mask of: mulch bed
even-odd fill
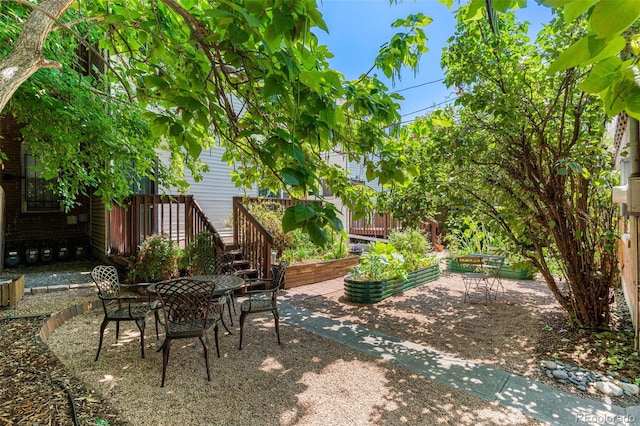
[[[39,341],[36,336],[44,321],[40,316],[36,318],[4,319],[0,320],[0,402],[0,424],[9,425],[43,425],[98,424],[103,421],[112,426],[130,424],[122,415],[93,389],[69,373],[66,368],[49,349],[46,345]]]

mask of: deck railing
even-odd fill
[[[259,198],[253,198],[233,197],[233,221],[234,243],[242,252],[244,259],[249,261],[252,269],[255,269],[259,278],[265,277],[269,277],[271,264],[271,253],[274,241],[272,235],[252,216],[243,203],[252,203],[281,200],[283,199]]]
[[[375,210],[366,218],[354,220],[351,210],[349,211],[348,218],[348,224],[347,228],[349,234],[354,236],[369,237],[379,239],[387,239],[392,231],[401,231],[404,227],[402,221],[395,219],[390,214],[380,214]],[[429,236],[431,243],[435,246],[437,242],[437,223],[432,221],[421,221],[417,224],[419,229]]]
[[[135,255],[138,246],[150,235],[161,233],[166,235],[182,248],[186,247],[193,239],[196,234],[206,231],[211,233],[216,251],[221,252],[225,246],[222,239],[199,205],[191,195],[134,195],[129,198],[124,207],[116,206],[110,211],[110,250],[112,255],[129,256]]]

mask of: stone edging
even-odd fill
[[[92,283],[86,283],[84,284],[73,284],[65,285],[45,286],[29,287],[25,287],[24,290],[25,295],[32,295],[45,293],[58,291],[80,289],[93,287],[95,285]]]

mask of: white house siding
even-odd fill
[[[215,147],[202,152],[200,159],[209,166],[210,171],[204,174],[202,180],[195,182],[191,174],[187,171],[185,178],[190,186],[188,193],[192,195],[215,227],[219,230],[227,227],[232,213],[232,197],[237,196],[258,196],[257,186],[246,191],[242,188],[237,188],[231,180],[230,174],[234,169],[221,160],[225,148]],[[160,153],[161,161],[167,162],[169,157],[167,153]],[[176,191],[170,188],[160,188],[160,193],[164,192],[171,193]]]

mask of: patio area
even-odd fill
[[[71,373],[103,394],[133,424],[313,424],[539,424],[554,420],[542,408],[559,409],[554,389],[541,384],[546,396],[530,393],[537,406],[533,411],[522,394],[508,396],[529,379],[544,381],[544,370],[540,371],[539,363],[555,354],[570,356],[569,345],[561,339],[580,339],[579,335],[565,329],[564,316],[542,282],[503,280],[506,292],[494,302],[484,304],[484,294],[464,304],[461,274],[443,272],[441,279],[372,305],[355,305],[344,302],[341,278],[283,291],[281,299],[281,328],[282,346],[278,346],[271,315],[257,316],[246,323],[243,351],[237,351],[238,323],[231,334],[220,335],[221,359],[211,355],[212,382],[207,382],[201,346],[196,339],[173,348],[165,388],[160,387],[162,355],[155,352],[163,341],[155,339],[151,317],[146,330],[146,358],[141,360],[136,326],[122,329],[119,345],[114,345],[115,327],[108,327],[99,363],[93,363],[102,315],[99,309],[72,318],[56,329],[46,343]],[[631,400],[609,400],[597,394],[586,395],[566,389],[562,402],[573,409],[585,402],[598,413],[606,402],[616,405],[637,405]],[[18,309],[28,309],[29,299],[42,296],[28,296]],[[576,418],[576,412],[566,410],[564,420]]]

